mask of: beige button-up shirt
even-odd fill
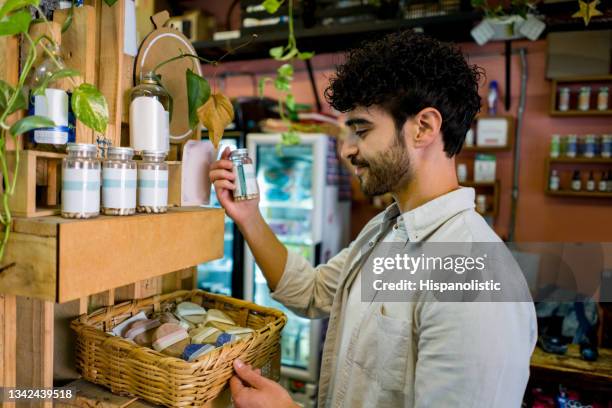
[[[327,263],[314,268],[301,255],[290,253],[281,279],[272,297],[300,315],[312,318],[330,317],[322,361],[319,386],[319,406],[324,407],[520,407],[529,374],[529,362],[537,337],[536,319],[533,303],[525,302],[450,303],[436,302],[377,302],[356,308],[348,304],[350,291],[370,250],[384,240],[399,219],[399,207],[394,204],[372,219],[350,245]],[[499,238],[474,209],[474,189],[459,188],[400,216],[410,242],[501,242]],[[354,327],[348,327],[349,342],[343,340],[343,321],[357,309],[363,316]]]

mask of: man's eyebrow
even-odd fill
[[[349,127],[357,125],[372,125],[373,123],[363,118],[354,118],[352,119],[348,119],[345,123],[346,126]]]

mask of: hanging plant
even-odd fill
[[[304,61],[310,59],[314,56],[314,52],[302,52],[298,49],[294,31],[293,10],[293,0],[287,0],[288,12],[288,27],[289,31],[287,45],[275,47],[269,50],[269,55],[276,61],[283,63],[277,70],[277,74],[275,78],[267,77],[260,79],[258,88],[260,97],[263,96],[264,90],[267,83],[272,83],[275,89],[284,95],[284,99],[279,100],[279,113],[281,118],[286,124],[289,130],[282,134],[282,144],[287,145],[291,145],[299,143],[299,137],[297,132],[300,126],[293,122],[297,120],[296,103],[295,98],[292,92],[292,86],[294,71],[293,63],[296,59]],[[273,14],[285,3],[285,0],[265,0],[261,5],[265,8],[268,13]]]
[[[77,86],[73,78],[79,75],[78,71],[66,68],[53,54],[52,50],[57,45],[45,35],[35,38],[29,35],[29,28],[33,21],[29,8],[33,7],[41,17],[42,23],[49,23],[39,5],[40,0],[7,0],[0,8],[0,36],[22,35],[29,48],[15,87],[0,79],[0,167],[4,187],[1,193],[0,216],[3,232],[0,248],[0,261],[2,260],[10,234],[12,220],[9,199],[14,193],[17,179],[21,151],[17,147],[14,152],[14,168],[8,170],[7,151],[7,142],[10,137],[13,141],[14,146],[18,147],[18,137],[32,130],[43,127],[53,127],[56,123],[45,117],[32,115],[26,116],[11,125],[6,122],[10,115],[20,110],[27,109],[27,100],[24,90],[25,83],[38,56],[38,47],[57,65],[58,70],[54,75],[49,75],[41,85],[32,91],[36,94],[44,94],[48,84],[62,78],[69,78],[74,88],[71,103],[76,119],[100,134],[105,132],[109,118],[107,102],[101,92],[92,84],[83,83]]]

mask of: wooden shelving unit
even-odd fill
[[[557,163],[580,164],[607,164],[612,165],[612,158],[608,158],[596,157],[592,158],[580,157],[570,158],[572,157],[559,157],[555,158],[548,158],[549,163]]]
[[[19,218],[15,220],[6,253],[4,263],[12,266],[5,269],[0,276],[0,293],[37,298],[61,303],[196,265],[223,256],[224,211],[220,209],[194,207],[171,209],[165,214],[142,214],[126,217],[102,216],[87,220],[71,220],[55,216],[36,218]]]
[[[549,114],[554,117],[593,117],[612,116],[612,109],[609,109],[602,111],[597,110],[596,103],[594,106],[593,101],[597,101],[597,90],[591,90],[591,109],[587,111],[584,111],[573,109],[566,111],[562,111],[558,109],[558,100],[557,102],[559,85],[564,85],[575,84],[576,86],[591,83],[598,84],[596,83],[605,84],[612,87],[612,75],[604,75],[600,76],[580,77],[572,77],[553,79],[552,82],[552,87]],[[612,100],[609,96],[609,104],[612,108]],[[576,102],[574,101],[574,108]]]
[[[565,355],[560,355],[544,352],[540,347],[536,347],[531,358],[531,368],[532,376],[547,378],[552,380],[555,377],[565,384],[570,381],[578,381],[582,384],[589,383],[590,386],[594,386],[612,392],[612,349],[598,348],[599,356],[597,360],[593,362],[586,361],[581,358],[578,345],[572,344]]]
[[[471,187],[477,190],[477,195],[479,190],[494,190],[490,193],[486,195],[493,196],[493,200],[491,204],[491,209],[480,215],[494,218],[498,216],[499,212],[500,180],[496,180],[491,182],[480,182],[470,181],[460,182],[460,185],[467,187]]]
[[[551,196],[566,197],[572,197],[595,198],[612,198],[612,193],[607,192],[591,191],[582,191],[562,190],[554,191],[550,190],[546,190],[546,194]]]

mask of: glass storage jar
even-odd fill
[[[107,151],[107,159],[103,162],[102,177],[102,213],[106,215],[133,215],[136,211],[137,164],[133,159],[134,152],[132,148],[124,147],[109,147]]]
[[[61,216],[67,218],[90,218],[99,215],[100,209],[100,162],[97,156],[97,146],[93,144],[69,143],[67,147],[68,156],[62,160],[62,189],[61,196],[62,200],[61,209]]]
[[[170,112],[172,103],[170,95],[159,83],[154,73],[150,72],[144,74],[142,79],[139,85],[132,89],[130,96],[129,121],[130,137],[130,145],[139,154],[146,150],[151,151],[169,151],[169,132]]]
[[[229,158],[232,162],[233,168],[233,172],[235,176],[235,187],[233,194],[234,200],[239,201],[254,199],[259,198],[259,192],[256,180],[254,165],[251,159],[248,155],[248,149],[243,148],[232,151]]]
[[[168,204],[168,166],[165,160],[166,152],[160,151],[142,151],[142,160],[138,164],[138,202],[137,211],[144,213],[166,213]]]

